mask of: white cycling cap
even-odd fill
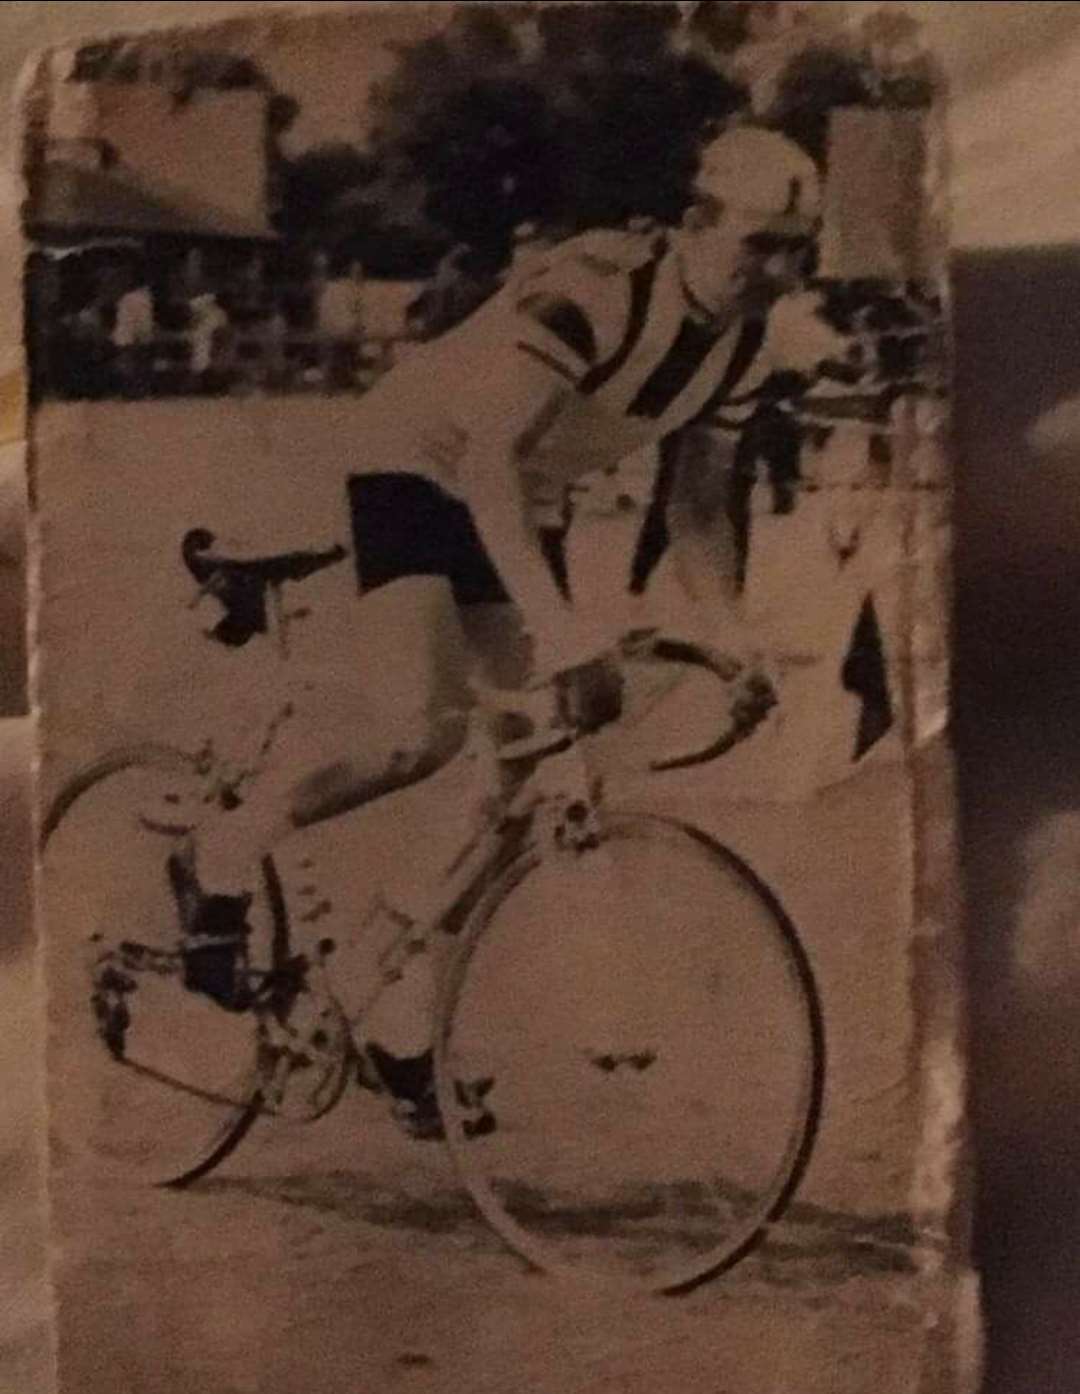
[[[703,148],[694,187],[760,223],[761,231],[783,236],[810,236],[818,228],[822,210],[822,182],[815,162],[796,144],[774,131],[741,125],[718,136]]]

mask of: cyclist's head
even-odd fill
[[[680,238],[691,291],[710,309],[719,310],[735,301],[775,294],[796,283],[819,227],[822,197],[820,176],[813,160],[797,146],[778,133],[750,127],[737,127],[712,140],[701,152],[690,205],[684,217]]]

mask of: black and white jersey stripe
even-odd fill
[[[750,377],[765,338],[765,320],[739,318],[717,325],[696,311],[682,283],[674,254],[663,239],[652,239],[648,254],[634,259],[632,243],[628,248],[629,267],[590,253],[570,251],[517,287],[517,351],[536,359],[607,413],[658,423],[658,435],[738,404]]]

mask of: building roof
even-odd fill
[[[201,203],[188,195],[151,187],[120,168],[90,168],[73,161],[51,158],[38,167],[25,215],[30,232],[44,240],[104,232],[221,239],[273,239],[275,235],[264,223],[241,219],[228,212]]]

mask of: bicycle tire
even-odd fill
[[[794,924],[773,892],[739,856],[700,829],[678,820],[657,815],[608,812],[604,818],[606,839],[615,829],[639,829],[648,837],[655,831],[674,832],[700,849],[757,901],[773,931],[790,970],[798,996],[806,1048],[805,1072],[799,1115],[769,1188],[738,1228],[720,1244],[668,1272],[642,1279],[615,1279],[618,1285],[660,1294],[682,1294],[732,1269],[754,1251],[787,1209],[807,1170],[820,1124],[824,1100],[826,1048],[823,1009],[812,966]],[[549,1244],[524,1227],[509,1211],[476,1160],[476,1150],[467,1129],[468,1111],[458,1089],[452,1055],[454,1022],[474,958],[508,899],[545,861],[538,849],[529,848],[498,876],[471,912],[443,988],[436,1027],[436,1090],[448,1142],[457,1171],[481,1214],[506,1245],[534,1268],[560,1278],[592,1285],[613,1281],[609,1276],[567,1265]]]
[[[259,1028],[254,1013],[245,1013],[243,1022],[250,1025],[250,1056],[237,1075],[244,1081],[235,1091],[235,1099],[189,1085],[178,1086],[142,1066],[112,1059],[99,1041],[98,1067],[115,1072],[126,1068],[160,1090],[168,1088],[221,1109],[198,1138],[162,1141],[162,1161],[130,1168],[136,1178],[162,1188],[182,1189],[205,1177],[230,1157],[248,1136],[256,1123],[274,1110],[267,1104],[273,1093],[275,1067],[260,1048]],[[84,799],[114,777],[133,771],[184,775],[195,772],[195,757],[166,744],[146,743],[117,749],[94,761],[67,781],[46,809],[39,826],[39,845],[43,856]],[[288,907],[273,859],[264,860],[261,891],[271,922],[271,940],[275,946],[288,943]],[[348,1082],[348,1048],[342,1048],[335,1072],[328,1077],[327,1086],[310,1118],[320,1117],[338,1102]],[[49,952],[50,976],[73,972],[67,957],[75,946],[71,936],[56,934]],[[127,1168],[114,1162],[108,1163],[87,1142],[78,1149],[96,1168],[113,1173]],[[142,828],[175,839],[191,829],[181,824],[161,825],[141,820]],[[327,1008],[344,1024],[344,1016],[335,1000],[326,996]],[[90,983],[85,984],[88,1020],[89,1015]],[[51,1026],[54,1044],[58,1033],[55,1021]],[[211,1006],[210,1012],[225,1016],[222,1009]],[[116,1080],[115,1073],[101,1078]]]
[[[182,750],[163,744],[149,742],[120,748],[97,758],[66,781],[42,815],[38,831],[38,845],[42,853],[64,819],[78,801],[105,778],[132,768],[158,768],[165,772],[194,772],[195,758]]]

